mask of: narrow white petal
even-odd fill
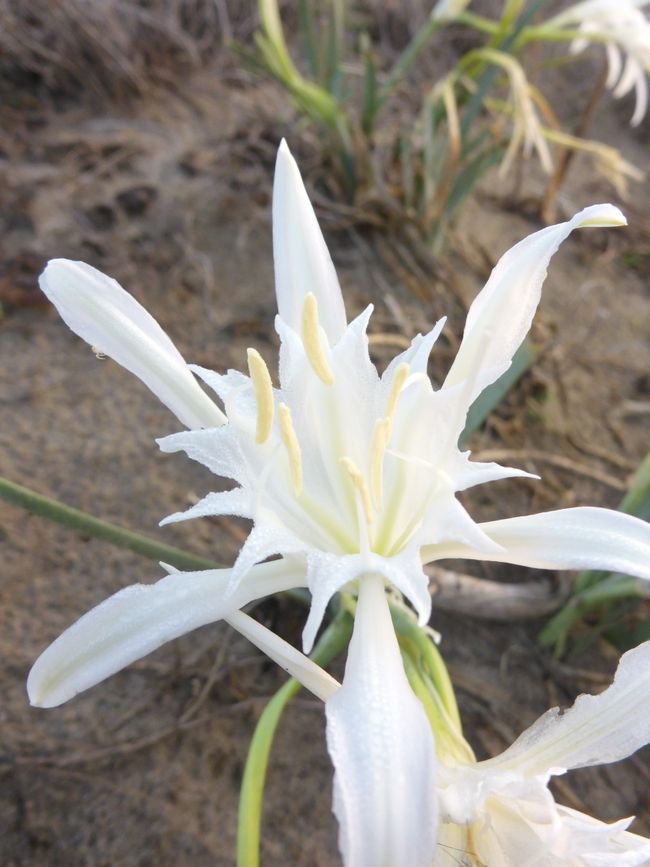
[[[233,592],[241,584],[247,584],[249,572],[256,566],[270,557],[281,554],[286,557],[302,554],[306,547],[304,542],[275,520],[272,513],[267,521],[258,513],[255,518],[255,523],[240,550],[232,569],[229,584],[229,592]]]
[[[620,77],[622,69],[622,57],[620,49],[614,43],[606,43],[605,45],[608,67],[608,72],[606,82],[606,86],[609,90],[614,88]]]
[[[317,633],[320,627],[328,604],[333,595],[358,577],[363,568],[359,556],[340,557],[326,552],[313,551],[308,554],[307,561],[307,581],[312,597],[309,613],[302,634],[303,649],[305,653],[310,653],[313,647]]]
[[[333,345],[345,330],[346,320],[344,304],[334,267],[296,163],[284,139],[277,154],[273,192],[273,242],[276,288],[279,316],[299,334],[304,300],[309,292],[316,296],[321,325]]]
[[[638,78],[644,74],[638,62],[634,57],[628,54],[623,70],[622,74],[613,92],[614,98],[621,98],[633,89]]]
[[[511,478],[523,478],[540,479],[538,475],[516,468],[504,467],[494,462],[487,462],[471,461],[469,452],[459,453],[456,463],[458,464],[453,470],[454,488],[457,492],[465,490],[471,487],[489,482]]]
[[[422,562],[450,558],[483,559],[545,569],[602,569],[619,572],[650,580],[650,525],[632,516],[611,510],[589,507],[579,507],[484,523],[478,525],[491,539],[504,548],[502,552],[480,552],[467,546],[452,542],[423,547]]]
[[[636,126],[644,119],[648,106],[648,82],[645,74],[642,70],[635,83],[636,100],[635,105],[635,110],[630,122],[632,126]]]
[[[97,350],[113,359],[143,381],[160,400],[189,428],[210,427],[222,425],[226,417],[201,388],[173,343],[149,313],[115,281],[89,265],[64,259],[56,259],[50,261],[39,279],[39,285],[71,330]]]
[[[550,774],[561,774],[569,769],[618,761],[632,754],[650,742],[650,641],[645,643],[622,655],[613,683],[599,695],[580,695],[570,709],[563,711],[557,708],[549,710],[518,738],[506,751],[496,758],[478,764],[478,768],[491,771],[507,772],[511,770],[525,777],[546,777]]]
[[[313,550],[309,553],[307,579],[312,598],[309,614],[302,635],[304,653],[310,653],[328,604],[334,594],[367,572],[380,575],[388,581],[406,597],[417,612],[420,625],[427,624],[431,614],[431,597],[428,591],[428,577],[422,569],[416,546],[409,546],[393,557],[383,557],[376,554],[340,556]]]
[[[248,518],[252,518],[252,512],[250,504],[250,495],[242,488],[237,488],[233,490],[220,492],[211,492],[193,506],[184,511],[175,513],[165,518],[160,522],[160,526],[201,517],[227,515]]]
[[[510,365],[512,357],[528,332],[540,298],[542,287],[550,260],[560,245],[575,229],[587,226],[615,226],[627,224],[624,215],[614,205],[602,204],[585,208],[567,222],[545,228],[529,236],[505,253],[495,267],[487,283],[470,307],[461,345],[443,386],[450,387],[464,381],[472,384],[466,396],[467,408],[485,387],[497,379]]]
[[[413,693],[405,675],[381,579],[376,576],[367,576],[362,579],[353,636],[350,644],[343,685],[326,705],[328,747],[335,769],[334,792],[334,810],[340,825],[339,844],[346,867],[431,867],[436,847],[437,824],[435,743],[422,706]]]
[[[319,666],[279,636],[243,612],[237,611],[225,618],[229,624],[243,635],[270,658],[319,698],[324,701],[330,699],[341,685],[330,675]]]
[[[189,364],[189,369],[214,391],[223,402],[226,402],[231,394],[236,390],[242,390],[251,385],[249,377],[237,370],[229,369],[226,374],[222,374],[195,364]]]
[[[84,615],[48,647],[36,661],[29,674],[27,686],[30,703],[42,707],[57,706],[153,651],[165,643],[196,628],[227,616],[254,599],[304,584],[304,569],[296,561],[275,561],[255,568],[231,595],[226,592],[231,569],[201,571],[189,573],[175,572],[150,585],[137,584],[124,588]]]
[[[382,375],[382,382],[386,383],[390,389],[394,374],[399,365],[405,363],[409,365],[410,373],[427,373],[429,357],[432,349],[441,333],[448,318],[442,317],[426,335],[418,334],[413,338],[409,347],[392,359]]]
[[[163,453],[183,451],[192,459],[202,464],[216,475],[236,480],[239,484],[253,486],[253,480],[250,476],[248,464],[236,431],[229,423],[218,428],[184,431],[156,439],[157,444]]]

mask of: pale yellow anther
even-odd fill
[[[386,416],[389,427],[389,433],[392,428],[399,398],[407,378],[410,370],[409,366],[406,362],[402,362],[397,368],[394,375],[388,400]]]
[[[370,446],[370,458],[369,471],[370,487],[373,499],[377,508],[381,510],[383,498],[383,461],[390,434],[390,423],[388,418],[376,420]]]
[[[251,380],[253,385],[257,407],[256,442],[262,444],[267,440],[271,432],[274,415],[274,403],[272,383],[269,371],[261,355],[254,348],[248,348],[247,353],[248,367]]]
[[[340,463],[348,473],[354,486],[360,495],[367,523],[372,523],[374,517],[372,503],[368,487],[362,473],[351,458],[345,456],[340,459]]]
[[[308,359],[315,373],[325,385],[333,385],[334,377],[325,351],[323,347],[322,338],[318,314],[318,305],[314,293],[308,293],[303,304],[301,326],[303,345]]]
[[[289,460],[290,470],[294,493],[296,497],[300,496],[303,486],[303,478],[301,452],[300,445],[294,428],[290,410],[286,404],[280,403],[278,407],[280,432],[283,443],[286,449]]]

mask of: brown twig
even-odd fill
[[[569,588],[555,581],[540,580],[513,584],[492,581],[430,565],[424,568],[431,580],[430,587],[436,608],[448,612],[459,613],[476,619],[506,622],[540,618],[557,610],[566,601]]]
[[[553,174],[546,189],[541,206],[541,217],[548,224],[553,223],[555,218],[555,201],[558,193],[565,179],[576,152],[572,149],[564,148],[558,153]],[[584,138],[592,122],[597,108],[601,100],[605,90],[607,75],[607,62],[603,60],[598,78],[594,87],[573,131],[573,135],[577,138]]]

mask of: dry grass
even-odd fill
[[[152,83],[172,85],[179,74],[197,68],[233,37],[233,29],[250,17],[250,11],[238,3],[227,4],[226,0],[36,0],[26,3],[21,0],[0,0],[0,74],[5,90],[20,85],[29,85],[57,97],[74,97],[83,91],[114,98],[143,93]]]

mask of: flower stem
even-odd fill
[[[166,562],[179,569],[188,571],[219,568],[219,564],[206,558],[198,556],[105,521],[27,488],[0,477],[0,498],[33,514],[68,527],[84,535],[105,541],[117,547],[128,549],[149,559]]]
[[[408,645],[413,657],[420,660],[420,666],[426,673],[430,679],[436,691],[438,697],[448,716],[461,734],[462,732],[461,720],[451,679],[442,657],[430,635],[413,620],[407,610],[391,604],[391,615],[400,643]]]
[[[250,745],[241,785],[239,807],[237,842],[237,867],[258,867],[260,860],[260,836],[264,788],[269,757],[278,724],[289,702],[301,690],[301,684],[291,677],[275,694],[266,706],[258,721]],[[310,657],[319,665],[324,666],[342,652],[349,642],[352,632],[353,619],[348,611],[341,609],[322,635]]]

